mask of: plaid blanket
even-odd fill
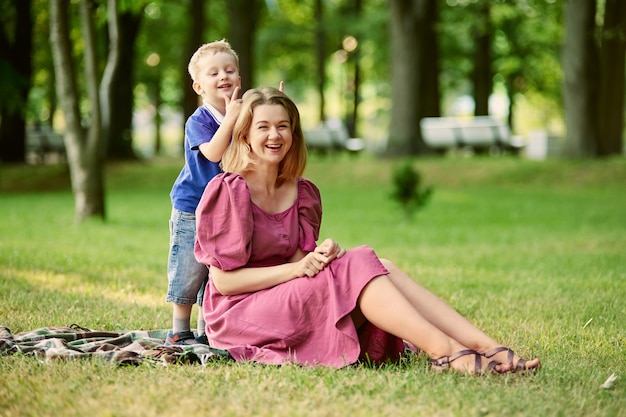
[[[177,364],[205,364],[210,361],[231,359],[228,352],[201,344],[178,346],[164,346],[167,330],[95,331],[74,324],[68,327],[46,327],[27,332],[13,334],[9,328],[0,326],[0,356],[20,353],[34,356],[42,361],[81,359],[98,359],[118,365],[137,365],[145,363],[162,365]]]

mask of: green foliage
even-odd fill
[[[393,185],[393,190],[391,194],[392,199],[399,203],[403,210],[407,218],[411,218],[415,213],[426,205],[432,195],[433,189],[431,186],[423,186],[422,181],[421,174],[415,169],[411,160],[406,160],[394,168],[392,177]]]
[[[524,356],[539,356],[544,364],[536,375],[503,375],[471,377],[431,372],[424,355],[378,369],[360,366],[341,369],[259,366],[251,364],[116,368],[100,362],[74,361],[44,363],[29,355],[0,356],[2,416],[145,416],[168,415],[240,416],[491,416],[593,417],[622,416],[626,406],[624,317],[626,224],[626,160],[620,158],[597,161],[531,161],[509,158],[444,158],[419,160],[419,168],[438,191],[419,225],[406,223],[395,211],[387,192],[395,161],[346,156],[311,160],[306,173],[320,188],[324,205],[323,237],[335,238],[346,248],[369,243],[379,255],[393,261],[483,329]],[[165,303],[170,188],[183,161],[177,160],[137,164],[117,164],[108,166],[109,221],[72,226],[73,198],[65,170],[0,165],[0,324],[18,332],[44,326],[78,324],[98,330],[169,328],[172,307]],[[613,372],[619,377],[610,390],[600,387]]]
[[[325,44],[327,67],[326,91],[329,117],[343,118],[347,103],[334,103],[334,94],[344,94],[347,101],[354,86],[347,76],[352,66],[358,63],[361,78],[359,117],[360,129],[377,136],[385,132],[371,131],[370,124],[384,125],[389,116],[386,102],[389,98],[389,9],[385,0],[370,0],[362,2],[360,12],[355,11],[357,2],[340,0],[322,2],[324,11],[322,25],[325,31]],[[560,85],[559,50],[562,38],[562,2],[537,0],[492,1],[491,26],[494,30],[493,64],[496,80],[510,80],[509,85],[525,95],[529,91],[560,101]],[[263,2],[265,9],[257,17],[253,49],[254,80],[257,85],[275,85],[277,80],[284,79],[292,96],[300,101],[314,102],[319,99],[310,93],[317,88],[315,23],[313,1],[275,0]],[[183,52],[191,23],[186,1],[148,0],[126,0],[119,2],[119,13],[142,13],[142,24],[136,42],[135,73],[137,106],[143,109],[155,100],[151,86],[160,79],[163,104],[177,111],[180,107],[181,85],[190,85],[185,68],[189,58]],[[475,1],[439,1],[440,21],[437,26],[440,48],[442,102],[471,92],[470,81],[473,51],[472,33],[483,26],[476,18]],[[49,40],[49,21],[48,1],[33,0],[34,27],[33,76],[33,90],[29,99],[28,121],[52,122],[56,106]],[[206,28],[203,35],[206,42],[229,37],[231,25],[243,24],[226,18],[228,3],[224,0],[208,1],[205,7]],[[104,65],[107,53],[106,2],[98,2],[97,13],[99,62]],[[341,42],[347,36],[356,36],[359,46],[346,66],[333,61],[333,54],[341,48]],[[71,17],[71,35],[79,49],[81,36],[76,16]],[[152,54],[158,54],[160,60],[157,67],[148,66],[145,59]],[[13,7],[8,6],[4,22],[11,22]],[[80,89],[84,86],[83,71],[76,72]]]

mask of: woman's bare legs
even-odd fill
[[[379,276],[371,281],[362,291],[358,301],[360,312],[374,325],[385,331],[410,342],[428,354],[431,359],[437,359],[469,348],[442,331],[422,315],[402,293],[398,287],[394,284],[388,276]],[[471,355],[459,358],[450,364],[452,368],[466,372],[473,372],[475,356]],[[498,364],[495,371],[504,372],[510,369],[510,364]],[[482,364],[483,369],[489,361],[485,359]]]
[[[390,261],[381,258],[383,264],[389,272],[388,276],[390,280],[421,315],[435,327],[462,345],[481,353],[487,352],[502,345],[484,333],[438,297],[418,284]],[[505,351],[490,358],[504,364],[508,362],[507,352]],[[539,365],[539,358],[525,363],[526,368],[533,368]],[[514,356],[513,361],[515,366],[519,358]]]

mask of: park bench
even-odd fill
[[[39,125],[27,129],[26,134],[26,156],[28,161],[34,163],[42,163],[50,161],[58,162],[66,160],[66,154],[63,136],[55,131],[49,125]]]
[[[313,128],[304,130],[304,135],[308,150],[324,153],[331,151],[337,151],[346,150],[350,152],[358,152],[364,149],[365,145],[363,140],[359,138],[350,138],[346,127],[339,119],[330,119]]]
[[[499,153],[506,151],[517,154],[524,146],[522,142],[511,136],[509,126],[489,116],[476,116],[471,118],[449,117],[430,117],[422,118],[420,123],[422,138],[427,146],[438,152],[444,152],[455,149],[470,149],[477,153]]]

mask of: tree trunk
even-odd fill
[[[360,102],[361,73],[360,58],[361,56],[360,49],[358,46],[352,53],[351,59],[354,64],[352,81],[348,86],[348,91],[351,91],[352,95],[352,99],[351,106],[347,109],[346,120],[346,126],[350,137],[358,137],[357,133],[358,113]],[[352,12],[357,20],[361,20],[362,10],[362,0],[355,0],[352,7]],[[362,39],[358,39],[360,42]]]
[[[427,52],[432,54],[437,49],[435,33],[433,27],[437,24],[433,19],[436,14],[436,0],[389,0],[391,21],[390,19],[392,68],[391,72],[392,96],[392,107],[387,152],[390,156],[411,154],[412,155],[430,153],[430,149],[423,142],[420,129],[420,119],[430,113],[437,112],[430,103],[437,102],[438,98],[433,99],[432,93],[428,92],[433,88],[438,91],[437,82],[433,82],[433,73],[426,68],[431,65],[438,65],[431,56],[427,56]]]
[[[315,20],[315,38],[316,50],[315,48],[316,58],[317,88],[320,99],[318,110],[318,117],[320,122],[324,122],[326,118],[325,111],[325,97],[326,75],[325,67],[326,65],[326,31],[324,27],[324,12],[322,0],[315,0],[314,16]]]
[[[66,130],[64,138],[75,201],[75,220],[79,222],[91,217],[104,218],[104,194],[103,161],[104,152],[102,141],[95,47],[94,32],[90,3],[86,0],[81,1],[81,23],[85,45],[85,63],[88,98],[91,105],[90,124],[88,130],[83,129],[81,122],[81,114],[79,110],[79,96],[75,81],[75,72],[72,62],[72,47],[69,36],[68,17],[69,0],[50,0],[50,37],[54,62],[57,93],[65,118]]]
[[[25,117],[25,110],[31,85],[32,66],[31,62],[32,50],[32,30],[33,26],[31,10],[32,0],[14,1],[15,13],[15,23],[13,36],[7,38],[5,30],[0,30],[0,67],[5,67],[0,82],[2,90],[0,101],[0,160],[4,162],[14,162],[21,163],[25,161],[26,124]]]
[[[242,81],[242,92],[246,91],[254,86],[253,72],[254,64],[254,35],[256,31],[257,21],[260,9],[259,4],[259,0],[229,0],[227,3],[228,13],[231,24],[229,29],[230,37],[229,41],[234,50],[238,53],[240,60],[240,73]]]
[[[429,1],[426,19],[427,24],[424,24],[422,28],[422,35],[424,40],[421,57],[421,68],[420,75],[421,91],[423,91],[422,102],[421,106],[422,110],[420,117],[440,117],[440,94],[439,83],[440,63],[439,42],[437,32],[435,28],[439,20],[439,12],[436,0]]]
[[[571,157],[586,157],[595,156],[596,152],[595,109],[597,95],[595,85],[597,81],[595,70],[597,59],[594,35],[596,7],[595,0],[569,0],[565,7],[565,43],[563,48],[564,100],[567,139],[565,144],[564,155]]]
[[[191,57],[196,50],[204,43],[203,38],[203,32],[206,27],[204,15],[205,6],[209,0],[192,0],[188,2],[187,14],[190,18],[186,40],[184,48],[184,55],[182,77],[183,105],[184,120],[187,120],[193,113],[199,105],[199,97],[192,88],[192,82],[188,70],[188,64]],[[184,127],[181,143],[181,149],[184,149]]]
[[[119,78],[120,63],[121,59],[120,54],[120,46],[121,42],[120,35],[120,27],[116,0],[107,0],[107,12],[109,43],[109,51],[105,68],[100,86],[100,94],[102,130],[102,134],[104,142],[104,148],[107,149],[109,144],[114,146],[111,140],[112,131],[111,124],[113,119],[115,101],[113,97],[114,92],[113,89],[114,80]]]
[[[605,7],[604,23],[601,33],[599,51],[599,66],[600,70],[599,85],[599,96],[597,110],[597,154],[600,156],[623,155],[624,100],[624,86],[626,31],[626,3],[622,0],[607,0]]]
[[[136,14],[130,12],[118,13],[117,0],[108,0],[108,5],[109,55],[101,86],[102,118],[103,138],[108,157],[114,159],[135,159],[136,157],[133,147],[132,136],[132,120],[134,105],[134,62],[136,38],[138,34],[141,20],[143,14],[142,9]]]
[[[473,81],[475,108],[474,113],[477,116],[489,115],[489,100],[493,87],[493,72],[491,68],[491,53],[492,35],[493,31],[490,24],[490,7],[488,2],[483,2],[478,4],[476,9],[477,25],[474,29],[473,35],[475,48],[474,53]]]

